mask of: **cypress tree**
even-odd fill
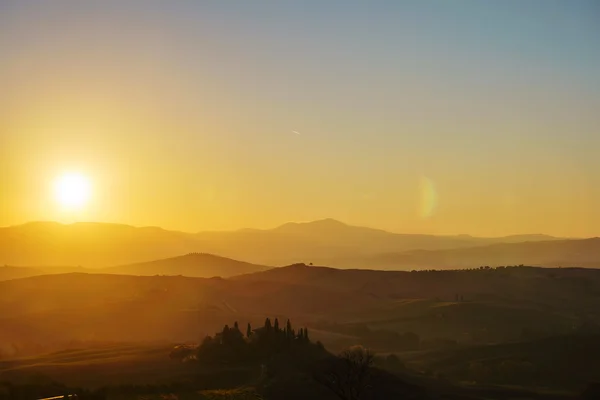
[[[265,321],[265,323],[264,327],[267,331],[271,331],[272,327],[270,319],[267,317]]]
[[[293,332],[290,320],[288,318],[286,325],[286,336],[288,339],[292,339],[293,337]]]
[[[249,338],[250,338],[250,337],[252,333],[252,331],[250,323],[248,323],[247,326],[246,337]]]
[[[230,333],[230,329],[228,325],[225,325],[222,332],[222,343],[225,344],[229,343]]]
[[[303,330],[301,327],[298,333],[297,338],[297,339],[302,340],[303,338]]]
[[[278,318],[275,318],[274,325],[274,329],[275,331],[279,331],[279,323]]]
[[[234,324],[234,329],[239,331],[239,326],[237,321],[235,321]]]
[[[304,340],[307,344],[309,342],[308,331],[308,330],[306,327],[304,330]]]

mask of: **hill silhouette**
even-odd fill
[[[126,225],[101,223],[78,223],[67,225],[51,222],[37,222],[16,226],[0,228],[0,264],[19,266],[78,266],[94,268],[131,264],[168,258],[196,252],[208,253],[261,265],[286,265],[306,260],[338,267],[352,266],[367,267],[375,262],[371,257],[419,249],[424,250],[443,250],[492,244],[520,242],[531,240],[550,241],[557,238],[541,235],[520,235],[501,238],[479,238],[466,235],[450,236],[399,234],[376,229],[352,226],[330,219],[304,223],[288,223],[273,229],[262,230],[250,229],[231,231],[191,233],[171,231],[155,227],[134,227]]]
[[[198,250],[198,242],[189,234],[165,230],[153,227],[145,227],[139,228],[126,225],[97,223],[78,223],[67,225],[51,222],[36,222],[12,227],[0,228],[0,263],[9,265],[40,266],[68,266],[105,267],[155,259],[178,256]]]
[[[4,266],[0,268],[0,281],[21,278],[33,276],[40,275],[44,274],[44,271],[39,269],[26,267],[18,267]]]
[[[227,277],[265,270],[271,267],[247,263],[210,254],[200,253],[191,253],[186,255],[182,256],[147,262],[126,265],[106,268],[101,270],[102,273],[109,273],[129,275],[182,275],[192,277]]]
[[[64,367],[35,361],[38,355],[55,350],[92,348],[103,343],[133,343],[142,347],[158,342],[199,342],[202,337],[220,331],[232,321],[248,322],[254,327],[261,326],[267,317],[293,320],[297,326],[307,327],[312,340],[321,342],[331,351],[357,344],[368,346],[381,353],[400,352],[408,364],[436,371],[458,380],[473,378],[462,371],[478,359],[494,361],[498,354],[524,355],[532,363],[557,341],[543,341],[558,335],[593,334],[600,324],[600,291],[600,271],[592,269],[513,267],[509,268],[422,272],[346,270],[298,264],[225,279],[176,276],[142,276],[74,273],[37,276],[0,282],[0,360],[4,376],[14,377],[38,371],[66,378],[73,384],[112,379],[109,369],[122,362],[131,381],[142,381],[166,371],[183,371],[162,366],[141,373],[133,351],[112,350],[95,356],[78,355],[76,364],[66,360]],[[579,381],[573,374],[558,382],[556,387],[573,389],[594,374],[586,374]],[[575,361],[582,348],[569,345],[558,359]],[[492,352],[491,346],[521,342],[532,345],[500,347]],[[68,378],[69,371],[87,371],[81,379]],[[521,383],[507,372],[504,383]],[[146,363],[145,350],[141,350],[140,363]],[[509,364],[493,367],[511,371]],[[86,368],[80,366],[92,359],[96,360]],[[234,372],[222,372],[233,380]],[[283,374],[279,379],[288,380],[290,376]],[[275,368],[284,372],[284,364]],[[585,367],[580,364],[573,372]]]
[[[4,280],[44,275],[71,273],[137,275],[143,276],[162,275],[168,276],[179,275],[191,277],[228,277],[265,270],[271,267],[248,263],[204,253],[191,253],[186,255],[139,263],[103,268],[61,267],[14,267],[10,266],[0,267],[0,281]]]
[[[373,335],[364,335],[356,324],[367,324],[371,331],[414,332],[423,341],[449,339],[460,342],[478,343],[520,339],[527,331],[533,335],[565,334],[581,326],[598,323],[600,271],[579,269],[506,268],[491,270],[416,272],[396,272],[338,269],[295,265],[228,279],[212,279],[171,276],[141,276],[75,273],[39,276],[0,282],[0,322],[4,328],[0,333],[2,344],[21,343],[25,346],[64,343],[73,340],[141,341],[166,339],[183,341],[196,339],[199,332],[212,332],[233,319],[246,320],[256,323],[268,315],[286,316],[321,331],[314,337],[332,345],[350,338],[362,337],[371,341]]]
[[[573,335],[550,337],[511,343],[506,343],[482,346],[464,347],[419,353],[409,356],[409,362],[418,368],[427,368],[456,380],[477,380],[483,383],[505,383],[516,384],[526,382],[548,387],[568,387],[578,392],[582,391],[588,383],[600,381],[600,360],[588,355],[600,353],[600,334],[574,334]]]
[[[434,251],[420,250],[406,252],[382,254],[358,259],[348,260],[344,263],[349,267],[353,265],[382,269],[463,268],[471,268],[485,265],[492,266],[515,265],[521,264],[554,267],[575,267],[600,268],[600,238],[592,238],[588,239],[543,241],[516,243],[501,243],[490,245],[467,248]]]

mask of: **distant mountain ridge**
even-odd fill
[[[62,267],[16,267],[8,266],[0,267],[0,281],[44,275],[54,275],[72,273],[101,274],[144,276],[182,276],[198,278],[211,278],[216,277],[225,278],[268,270],[273,267],[253,264],[205,253],[192,253],[181,256],[150,261],[104,268]]]
[[[249,229],[192,233],[171,231],[156,227],[136,227],[118,224],[98,223],[78,223],[67,225],[54,222],[35,222],[12,227],[0,228],[0,264],[36,266],[70,265],[94,268],[118,266],[175,257],[194,252],[214,254],[259,265],[283,265],[306,261],[338,266],[342,266],[340,260],[356,259],[361,260],[383,254],[399,253],[411,250],[446,250],[502,243],[521,242],[535,240],[557,240],[558,238],[542,235],[520,235],[503,238],[479,238],[466,235],[453,236],[417,235],[392,233],[382,230],[348,225],[332,219],[304,223],[288,223],[269,230]]]
[[[381,254],[360,259],[347,260],[343,263],[349,267],[353,266],[369,267],[375,269],[446,269],[469,268],[484,266],[526,265],[552,267],[569,267],[600,268],[600,238],[592,238],[588,239],[543,241],[537,241],[514,243],[500,243],[475,247],[433,251],[427,250],[416,250],[404,252]]]

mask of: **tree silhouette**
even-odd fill
[[[278,318],[275,318],[274,325],[274,329],[275,331],[279,331],[279,323]]]
[[[329,372],[324,375],[318,375],[314,378],[328,388],[342,400],[359,400],[364,398],[365,394],[370,387],[370,374],[374,359],[374,354],[368,350],[361,346],[354,346],[339,354],[339,361]]]
[[[294,337],[294,330],[290,321],[287,321],[285,328],[279,328],[277,318],[275,321],[276,331],[271,324],[270,319],[266,318],[264,328],[252,331],[251,325],[247,322],[246,338],[239,329],[239,324],[235,322],[232,329],[226,324],[221,332],[216,333],[213,337],[206,337],[196,351],[196,356],[198,360],[202,359],[210,362],[225,363],[254,360],[264,360],[277,354],[292,351],[293,355],[297,350],[310,348],[324,352],[323,346],[316,346],[311,343],[308,337],[308,329],[302,328],[298,331],[298,335]]]
[[[228,344],[230,341],[230,329],[228,325],[225,325],[222,332],[221,337],[222,341],[224,344]]]
[[[239,332],[239,326],[237,321],[235,321],[234,324],[234,329],[238,330]]]
[[[308,336],[308,331],[306,327],[305,328],[301,328],[298,333],[298,341],[301,343],[309,343]]]
[[[286,332],[286,338],[289,340],[293,338],[293,331],[291,323],[289,319],[288,318],[286,325],[286,329],[285,334]]]

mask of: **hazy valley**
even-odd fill
[[[598,266],[600,261],[599,239],[578,239],[566,240],[543,235],[520,235],[496,238],[479,238],[466,235],[446,236],[398,234],[375,229],[352,226],[333,220],[322,220],[306,223],[290,223],[271,230],[244,229],[239,231],[205,232],[195,234],[169,231],[160,228],[94,223],[79,223],[68,225],[49,222],[32,223],[13,227],[0,228],[0,264],[15,266],[105,268],[182,256],[188,253],[206,253],[260,265],[277,266],[306,262],[343,268],[399,269],[428,268],[454,268],[521,264],[555,266]]]
[[[0,400],[600,400],[600,0],[471,1],[319,1],[70,1],[0,0]]]
[[[155,229],[97,224],[58,225],[32,224],[3,230],[2,261],[19,260],[38,267],[0,266],[0,361],[0,376],[18,383],[40,374],[68,385],[92,388],[183,379],[194,371],[167,360],[170,347],[177,343],[196,343],[234,321],[259,327],[267,317],[290,320],[307,327],[312,338],[334,354],[359,344],[383,356],[395,353],[401,361],[391,366],[378,359],[379,367],[399,375],[418,386],[442,376],[450,385],[479,384],[524,386],[538,393],[543,387],[557,394],[582,392],[588,383],[600,378],[598,364],[576,366],[595,350],[600,332],[600,270],[571,266],[596,266],[600,258],[599,239],[562,239],[531,235],[498,239],[399,235],[327,221],[302,224],[288,224],[271,231],[246,230],[235,232],[184,234]],[[293,260],[346,259],[336,268],[298,263],[282,267],[255,264],[205,253],[191,253],[174,257],[105,267],[85,262],[99,253],[106,264],[136,255],[142,260],[180,248],[201,251],[227,244],[231,254],[239,253],[232,243],[243,244],[265,261],[274,241],[281,254],[288,249]],[[480,389],[443,385],[435,390],[465,396]],[[109,372],[117,365],[125,372],[118,378]],[[92,238],[110,243],[110,247],[96,247]],[[78,378],[69,376],[71,370],[81,371]],[[336,258],[343,248],[351,254]],[[548,351],[562,345],[565,351]],[[560,366],[570,364],[570,373]],[[389,253],[397,245],[402,251]],[[59,358],[72,353],[75,358]],[[502,397],[507,389],[497,389]]]

